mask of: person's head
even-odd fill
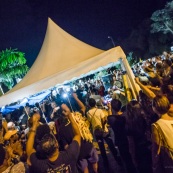
[[[91,92],[94,96],[95,94],[95,90],[93,89],[92,88]]]
[[[121,104],[120,100],[116,99],[114,99],[111,101],[111,105],[112,109],[116,112],[119,112],[122,106],[122,102]]]
[[[172,63],[171,60],[167,59],[163,61],[163,67],[165,68],[170,67]]]
[[[153,66],[152,62],[147,66],[152,69],[154,68],[154,64]]]
[[[96,102],[95,99],[91,98],[90,97],[88,104],[89,102],[89,105],[91,108],[96,106]]]
[[[38,126],[35,138],[35,145],[38,145],[44,136],[46,134],[50,134],[50,129],[48,125],[49,124],[44,124],[39,126]]]
[[[10,114],[6,114],[5,118],[8,123],[11,119],[11,114],[9,113]]]
[[[165,114],[169,111],[170,107],[170,103],[166,96],[162,95],[158,95],[153,99],[152,104],[153,111],[159,115],[161,115]]]
[[[113,76],[113,81],[117,80],[116,79],[116,76]]]
[[[30,115],[32,115],[36,113],[40,114],[40,111],[38,107],[34,107],[30,109]]]
[[[26,102],[25,107],[30,107],[29,103],[27,103]]]
[[[145,103],[145,99],[146,101],[148,97],[144,94],[142,90],[140,90],[139,93],[139,103],[142,104],[143,104],[144,101]]]
[[[128,118],[132,119],[136,117],[141,115],[142,109],[138,101],[137,100],[133,100],[129,102],[126,107],[127,114]]]
[[[38,102],[36,102],[35,105],[38,109],[40,106]]]
[[[40,120],[41,117],[39,113],[38,112],[34,112],[36,113],[32,113],[34,114],[30,117],[27,123],[27,125],[30,129],[33,125],[33,115],[36,116],[38,116],[36,117]]]
[[[160,62],[158,62],[154,65],[156,66],[156,70],[161,70],[162,68],[162,63]]]
[[[24,109],[23,105],[22,107],[21,105],[19,108],[20,113],[23,113]]]
[[[160,61],[161,59],[161,57],[159,56],[157,56],[155,57],[156,61]]]
[[[163,55],[166,57],[168,54],[166,51],[163,51],[162,54]]]
[[[25,130],[27,127],[27,125],[23,123],[22,123],[20,127],[22,129],[20,130]]]
[[[171,85],[163,84],[161,87],[161,91],[163,95],[165,95],[168,99],[171,105],[172,103],[173,105],[173,85]]]
[[[156,87],[160,87],[161,85],[161,80],[157,77],[152,77],[154,78],[149,78],[149,83],[150,81],[151,86]]]
[[[60,111],[59,109],[59,114],[62,115],[62,114],[66,116],[72,111],[70,108],[70,104],[69,106],[66,102],[66,104],[62,104],[61,107]]]
[[[126,107],[126,114],[127,112],[126,121],[127,125],[129,130],[136,134],[138,136],[146,136],[144,135],[146,131],[146,123],[145,119],[144,112],[141,107],[138,101],[137,100],[133,100],[129,102]]]
[[[55,107],[57,107],[57,105],[55,101],[51,102],[51,106],[54,110]]]
[[[17,130],[9,130],[5,133],[4,140],[8,141],[8,140],[12,142],[19,140],[18,139],[18,137]]]
[[[7,122],[7,129],[10,130],[15,130],[15,124],[13,122],[9,122],[8,124]]]
[[[42,138],[40,142],[40,149],[42,153],[44,153],[47,158],[49,158],[55,153],[58,148],[58,143],[54,136],[55,135],[49,134],[45,134]]]
[[[149,97],[145,94],[144,94],[142,90],[140,90],[139,93],[139,103],[141,107],[145,114],[146,115],[150,118],[149,119],[158,117],[154,112],[152,108],[152,102]]]

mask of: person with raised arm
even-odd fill
[[[38,159],[36,153],[37,152],[34,148],[34,142],[35,136],[39,122],[40,117],[38,114],[34,114],[33,117],[33,123],[28,140],[26,148],[26,150],[28,158],[28,162],[30,165],[30,171],[33,173],[41,173],[60,172],[67,171],[70,173],[77,173],[76,163],[78,158],[79,153],[81,144],[81,139],[80,132],[72,116],[69,108],[64,104],[62,104],[61,107],[63,115],[67,117],[70,121],[71,122],[74,135],[72,142],[65,151],[60,152],[59,149],[59,145],[56,139],[53,134],[45,134],[42,138],[39,145],[39,151],[43,153],[46,157],[46,159],[42,159],[42,160]]]

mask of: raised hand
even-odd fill
[[[137,77],[135,77],[135,81],[137,84],[140,83],[139,78]]]
[[[34,113],[32,120],[33,120],[33,126],[37,126],[36,127],[39,125],[40,115],[39,113]]]
[[[63,111],[63,113],[65,116],[69,116],[71,113],[70,109],[69,108],[66,104],[62,104],[61,107]]]
[[[74,93],[72,94],[75,99],[79,97],[76,95],[78,94]]]

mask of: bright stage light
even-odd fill
[[[62,95],[64,96],[62,97],[67,98],[68,95],[66,93]]]

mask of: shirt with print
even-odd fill
[[[60,152],[58,158],[54,161],[53,162],[47,159],[41,160],[40,160],[37,158],[35,153],[31,154],[30,158],[31,164],[31,166],[30,171],[33,173],[69,173],[77,173],[76,163],[77,161],[80,149],[78,142],[74,140],[65,151]]]
[[[19,163],[9,167],[3,172],[1,173],[25,173],[26,172],[25,168],[24,163],[20,162]]]

